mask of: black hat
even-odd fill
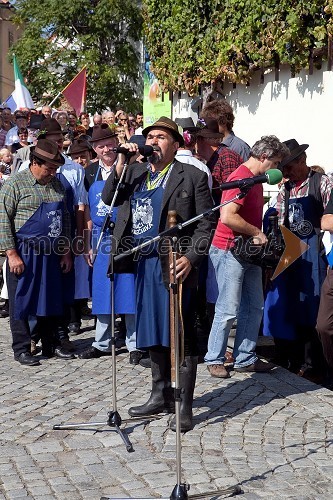
[[[93,130],[91,142],[95,142],[116,136],[116,127],[112,127],[112,129],[107,123],[103,123],[100,125],[94,125]]]
[[[48,163],[50,163],[54,165],[59,166],[64,165],[65,161],[63,157],[60,153],[56,142],[45,139],[39,139],[36,145],[33,149],[33,156]]]
[[[288,148],[290,152],[290,156],[289,154],[285,159],[283,159],[279,165],[279,169],[281,169],[286,166],[286,165],[299,157],[309,146],[308,144],[304,144],[300,145],[299,144],[295,139],[289,139],[291,140],[283,141],[283,142]]]
[[[144,147],[146,142],[145,137],[141,134],[135,134],[131,136],[128,142],[131,143],[135,143],[140,147]]]
[[[204,127],[200,129],[197,133],[197,137],[208,138],[217,138],[222,140],[224,136],[219,130],[219,126],[217,120],[211,119],[205,119],[205,121],[201,120],[200,123],[204,123]]]
[[[154,129],[155,128],[164,128],[171,132],[177,142],[179,142],[180,146],[184,146],[184,141],[183,137],[178,128],[178,125],[174,121],[167,117],[163,116],[162,116],[154,123],[144,128],[142,132],[142,135],[146,138],[150,130]]]
[[[32,114],[30,117],[29,128],[32,129],[37,130],[41,128],[41,124],[44,120],[45,119],[43,115],[39,114]]]
[[[187,130],[191,133],[195,133],[200,130],[199,127],[197,127],[195,126],[192,118],[190,117],[186,117],[188,118],[176,118],[175,121],[179,127],[180,126],[183,130],[183,131]]]
[[[40,125],[40,133],[38,137],[39,138],[45,138],[48,136],[47,135],[60,133],[61,134],[62,134],[62,130],[60,125],[56,119],[52,118],[48,118],[43,120]]]

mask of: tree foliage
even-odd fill
[[[151,57],[153,70],[166,90],[187,90],[190,95],[196,93],[199,85],[220,79],[232,82],[247,83],[251,78],[255,70],[273,66],[279,63],[290,65],[293,72],[298,72],[303,68],[307,67],[310,54],[316,52],[323,52],[327,45],[328,34],[332,34],[333,26],[331,15],[333,11],[333,0],[263,0],[198,0],[194,2],[185,2],[181,0],[145,0],[143,9],[145,41],[147,49]]]
[[[142,19],[141,11],[135,2],[127,0],[44,0],[16,0],[14,22],[24,28],[23,36],[11,50],[16,55],[23,74],[27,77],[27,82],[33,97],[39,99],[46,92],[54,96],[65,87],[84,65],[87,65],[87,100],[88,110],[100,110],[106,107],[124,106],[128,110],[135,110],[141,101],[140,74],[140,56],[137,43],[141,38]]]

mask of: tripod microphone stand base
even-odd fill
[[[189,485],[185,483],[176,484],[169,498],[164,498],[156,497],[156,499],[151,497],[137,499],[133,498],[132,500],[216,500],[224,498],[232,497],[237,495],[243,493],[242,489],[237,485],[233,486],[223,489],[205,492],[189,496],[187,492],[189,489]],[[99,500],[124,500],[124,497],[116,497],[104,496]]]

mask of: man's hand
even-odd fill
[[[266,236],[262,231],[258,230],[258,234],[254,236],[253,237],[253,243],[256,245],[263,245],[267,243],[267,241],[268,241]]]
[[[63,273],[67,273],[71,270],[72,266],[72,257],[70,252],[68,252],[62,256],[60,262],[60,266],[62,270]]]
[[[10,272],[14,273],[18,275],[22,274],[24,270],[24,264],[21,258],[17,253],[16,250],[12,250],[7,252],[7,256],[9,268]]]
[[[84,253],[84,258],[87,264],[91,267],[93,267],[92,258],[93,260],[93,251],[91,248],[88,253]]]
[[[181,276],[183,281],[185,280],[191,270],[192,266],[192,265],[185,255],[180,257],[180,258],[176,259],[176,277],[178,280]],[[171,264],[170,267],[171,273],[173,270],[173,264]]]

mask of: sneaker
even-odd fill
[[[207,368],[210,373],[210,374],[212,377],[221,378],[230,378],[230,374],[229,373],[226,369],[223,364],[209,364],[211,365],[207,365]]]
[[[250,365],[244,367],[240,367],[238,368],[234,367],[234,371],[239,372],[254,372],[263,373],[271,371],[275,366],[273,363],[269,362],[265,362],[259,359],[258,358],[255,362]]]

